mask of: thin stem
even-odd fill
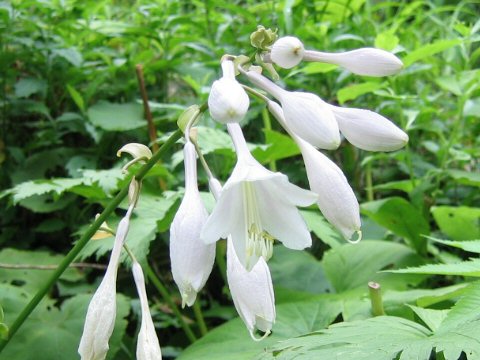
[[[170,295],[170,294],[148,263],[146,263],[145,268],[146,274],[148,278],[152,283],[167,303],[179,321],[181,326],[184,331],[186,335],[192,343],[196,341],[196,337],[190,327],[185,321],[180,311]]]
[[[127,245],[127,244],[124,243],[123,246],[125,250],[131,259],[132,261],[132,263],[137,262],[138,262],[135,256],[131,250]]]
[[[9,328],[9,338],[0,340],[0,353],[32,312],[49,291],[54,284],[74,260],[86,245],[90,239],[101,226],[106,219],[117,208],[128,193],[129,183],[120,190],[120,191],[110,202],[101,214],[96,219],[93,224],[89,227],[71,250],[64,258],[55,271],[41,288],[37,292],[30,302],[28,303]],[[181,136],[181,130],[176,130],[169,138],[159,149],[146,164],[141,167],[135,176],[137,180],[141,180],[161,157]]]
[[[374,316],[378,316],[385,315],[382,298],[381,291],[381,285],[375,282],[369,282],[368,285],[370,298],[371,302],[372,314]]]
[[[205,322],[202,312],[199,302],[197,297],[197,301],[194,302],[193,307],[194,312],[200,331],[201,335],[204,336],[208,333],[208,329]]]
[[[0,268],[5,269],[21,269],[44,270],[56,270],[58,267],[58,265],[44,265],[22,264],[14,264],[0,263]],[[106,269],[106,265],[91,263],[72,263],[68,266],[71,268],[78,268],[82,269],[85,268],[102,269]]]
[[[198,155],[203,168],[204,168],[205,172],[206,172],[209,179],[213,178],[214,176],[206,161],[205,157],[204,157],[198,144],[197,141],[192,139],[192,143],[194,144],[196,151],[197,155]]]
[[[262,117],[264,125],[264,129],[268,131],[272,130],[271,121],[270,115],[268,110],[266,109],[268,108],[263,108],[262,111]],[[269,163],[269,166],[270,170],[276,172],[277,170],[277,168],[275,160],[271,160]]]

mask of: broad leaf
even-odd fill
[[[432,207],[431,211],[435,220],[443,233],[444,233],[454,240],[467,240],[480,239],[480,208],[475,208],[463,206],[459,207],[443,206],[439,206],[435,207]]]

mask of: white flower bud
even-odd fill
[[[347,140],[355,146],[361,149],[371,151],[395,151],[405,146],[409,139],[408,135],[399,128],[392,122],[384,117],[372,111],[353,108],[344,108],[331,106],[339,126],[340,130]]]
[[[198,292],[203,288],[209,276],[213,266],[215,255],[215,244],[205,244],[200,238],[200,233],[208,217],[208,213],[200,197],[197,184],[197,179],[196,156],[194,145],[189,142],[185,146],[184,150],[185,176],[186,183],[185,195],[170,227],[170,253],[172,272],[174,280],[180,291],[182,299],[182,307],[186,304],[190,307],[194,303]]]
[[[304,54],[303,60],[308,61],[314,61],[335,64],[345,68],[355,74],[375,77],[379,77],[396,74],[402,69],[403,65],[401,60],[391,53],[384,50],[372,48],[363,48],[359,49],[340,53],[329,53],[307,50]]]
[[[297,65],[301,62],[305,51],[303,44],[298,38],[290,36],[279,38],[272,46],[270,56],[271,60],[280,67],[288,69],[292,68]]]
[[[215,120],[221,123],[232,123],[241,121],[247,112],[249,107],[249,98],[245,91],[240,84],[235,78],[234,69],[234,63],[230,60],[226,60],[222,62],[223,77],[213,83],[211,89],[208,100],[208,104],[211,117]]]
[[[140,330],[138,336],[136,354],[136,360],[161,360],[162,358],[161,351],[159,343],[152,318],[150,313],[145,285],[145,281],[142,269],[138,262],[134,262],[132,266],[132,270],[137,290],[140,300],[142,317]]]
[[[227,240],[227,280],[235,307],[241,318],[245,324],[252,338],[257,341],[262,339],[270,334],[273,325],[275,321],[275,302],[272,282],[270,272],[266,261],[261,257],[250,272],[246,270],[239,260],[235,252],[230,236]],[[256,338],[254,334],[255,328],[265,333],[260,339]]]
[[[130,208],[126,215],[119,223],[112,252],[105,276],[91,300],[87,312],[82,336],[78,350],[82,360],[102,360],[106,357],[109,347],[108,343],[114,327],[116,314],[116,279],[119,260],[122,247],[128,232],[131,211]]]
[[[332,111],[326,103],[314,94],[301,92],[290,92],[283,89],[258,73],[248,71],[246,74],[250,81],[269,93],[280,101],[287,125],[292,132],[314,146],[324,149],[332,150],[337,148],[340,144],[340,136],[338,126]]]

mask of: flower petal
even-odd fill
[[[302,60],[304,52],[304,47],[302,42],[298,38],[290,36],[286,36],[279,39],[273,44],[270,56],[272,61],[279,66],[283,68],[289,69],[299,64]]]

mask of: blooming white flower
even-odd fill
[[[292,136],[300,148],[304,161],[311,190],[318,194],[317,203],[322,213],[328,221],[340,231],[346,239],[353,242],[360,240],[361,234],[360,229],[361,225],[359,211],[359,205],[354,193],[343,173],[339,167],[327,157],[308,143],[291,132],[286,122],[281,108],[277,103],[270,101],[267,106],[271,112]],[[352,241],[353,234],[358,233],[358,238]]]
[[[350,143],[359,148],[370,151],[395,151],[405,146],[409,139],[408,135],[399,128],[392,122],[384,117],[372,111],[362,109],[350,108],[345,108],[329,105],[333,112],[338,123],[341,132]]]
[[[314,61],[335,64],[345,68],[355,74],[375,77],[379,77],[391,75],[398,73],[403,67],[402,61],[397,57],[391,53],[384,50],[373,48],[362,48],[360,49],[338,53],[330,53],[307,50],[304,53],[303,60],[308,61]]]
[[[235,78],[234,62],[230,60],[225,60],[221,63],[223,75],[220,79],[215,81],[212,85],[208,100],[209,111],[213,119],[221,123],[232,123],[241,121],[248,110],[249,106],[249,98],[245,91]]]
[[[247,327],[252,338],[257,341],[262,339],[270,334],[273,325],[275,321],[275,302],[272,281],[268,266],[264,259],[260,258],[250,271],[247,271],[239,260],[235,252],[231,237],[227,238],[227,280],[235,307],[241,318]],[[254,336],[255,328],[265,333],[263,337],[259,339]]]
[[[109,348],[108,342],[113,331],[116,314],[116,282],[117,272],[121,250],[129,229],[129,222],[133,206],[130,206],[125,216],[119,223],[115,239],[114,245],[104,278],[98,288],[91,300],[88,308],[82,336],[78,350],[82,360],[104,360]]]
[[[140,299],[142,319],[140,329],[138,336],[136,354],[136,360],[162,360],[161,350],[149,308],[146,290],[145,287],[145,281],[142,269],[138,262],[135,261],[132,266],[132,270],[138,294]]]
[[[197,181],[196,155],[194,146],[191,142],[187,142],[184,148],[185,180],[185,195],[170,227],[170,253],[172,272],[174,280],[180,291],[182,299],[182,306],[191,306],[195,301],[197,293],[203,288],[211,272],[213,266],[215,255],[215,244],[206,244],[200,240],[200,232],[208,217],[208,213],[200,197]]]
[[[305,49],[302,42],[298,38],[290,36],[286,36],[278,39],[272,46],[270,56],[271,60],[280,67],[288,69],[292,68],[297,65],[302,61]]]
[[[302,249],[311,245],[311,236],[302,217],[295,206],[307,206],[315,202],[317,195],[311,192],[300,188],[288,182],[288,178],[284,174],[271,172],[255,160],[249,151],[239,124],[229,124],[228,129],[237,152],[237,163],[230,177],[224,186],[217,203],[201,232],[201,238],[208,244],[231,235],[236,253],[240,261],[247,270],[251,270],[261,256],[267,260],[271,257],[274,239],[278,239],[286,246],[293,249]]]
[[[314,146],[319,148],[332,150],[338,148],[340,140],[339,128],[332,111],[328,105],[316,95],[311,93],[297,92],[290,92],[283,89],[260,74],[253,71],[249,71],[245,73],[251,82],[263,89],[280,101],[288,127],[297,135]]]

